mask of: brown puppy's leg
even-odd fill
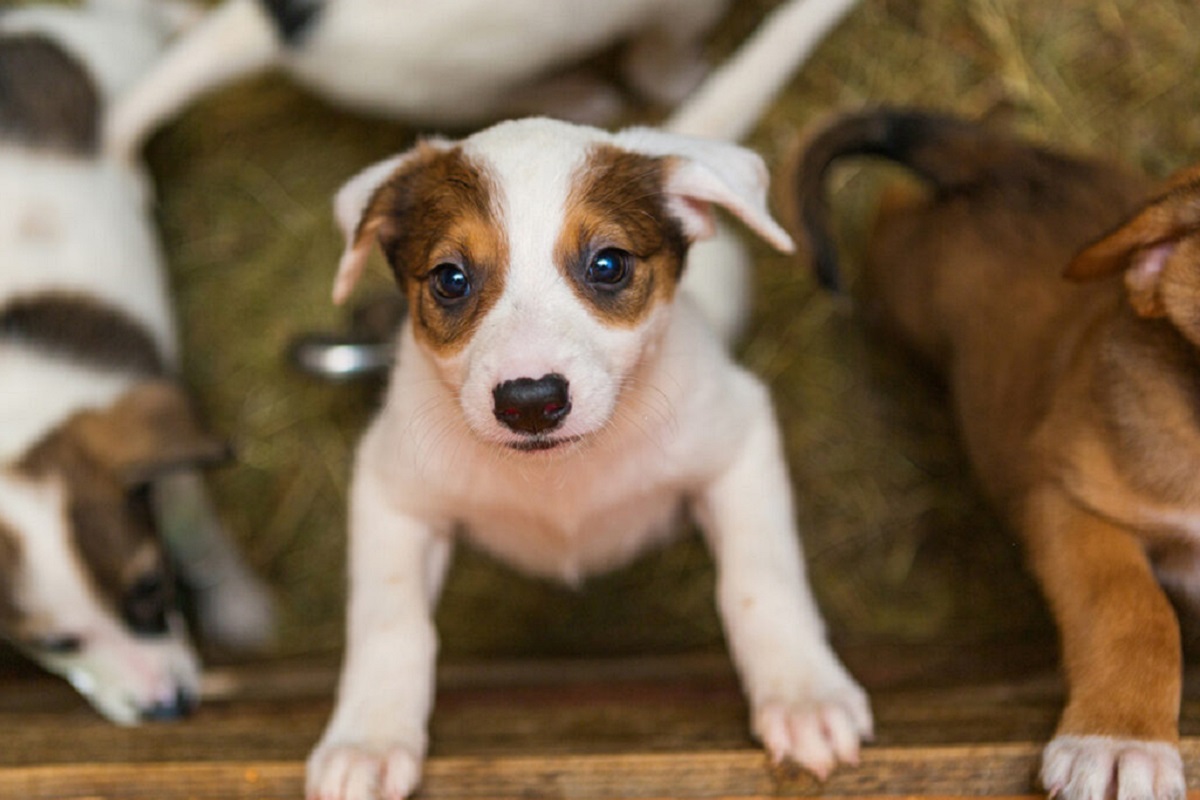
[[[1181,687],[1181,649],[1177,619],[1154,575],[1141,543],[1126,530],[1080,508],[1056,488],[1037,490],[1026,505],[1026,524],[1032,565],[1059,625],[1069,696],[1055,739],[1046,747],[1041,778],[1048,792],[1071,798],[1182,797],[1185,789],[1177,732]]]

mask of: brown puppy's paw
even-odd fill
[[[1104,800],[1109,797],[1118,800],[1139,800],[1151,798],[1155,800],[1181,800],[1187,795],[1181,756],[1177,748],[1168,742],[1121,739],[1104,736],[1083,736],[1061,735],[1051,741],[1044,751],[1041,780],[1050,796],[1067,800]]]

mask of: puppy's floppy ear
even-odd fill
[[[1169,180],[1165,191],[1145,205],[1117,228],[1086,247],[1073,258],[1063,274],[1067,279],[1082,281],[1098,278],[1124,271],[1131,304],[1140,315],[1148,317],[1162,316],[1166,313],[1159,290],[1164,267],[1175,251],[1181,239],[1200,230],[1200,164],[1181,171]]]
[[[375,241],[375,234],[382,219],[378,214],[369,215],[369,205],[379,189],[400,167],[408,157],[408,153],[390,158],[367,167],[344,184],[334,197],[334,215],[345,242],[334,283],[332,296],[335,303],[340,305],[348,298],[361,275]]]
[[[376,240],[376,235],[385,218],[379,201],[382,188],[408,164],[434,151],[447,149],[451,144],[443,139],[426,140],[405,152],[369,166],[347,181],[338,191],[334,199],[334,215],[345,242],[332,292],[333,301],[339,305],[347,299],[361,276]]]
[[[675,134],[648,128],[634,128],[615,134],[615,144],[631,151],[657,157],[667,157],[671,162],[665,188],[670,197],[670,209],[683,223],[685,233],[693,241],[711,237],[715,232],[712,205],[718,205],[726,209],[773,246],[784,252],[792,252],[795,246],[789,235],[772,217],[767,206],[768,172],[761,158],[748,149],[731,143]]]

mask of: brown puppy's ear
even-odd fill
[[[200,425],[196,411],[190,399],[181,387],[169,381],[152,381],[135,386],[106,410],[80,413],[70,425],[91,458],[116,475],[126,485],[137,485],[169,471],[186,467],[222,463],[231,458],[231,448],[227,442],[212,435]]]
[[[1169,180],[1164,192],[1148,203],[1118,228],[1088,246],[1076,255],[1063,273],[1066,278],[1078,281],[1096,279],[1123,271],[1131,303],[1138,314],[1147,317],[1163,316],[1166,312],[1159,290],[1163,269],[1180,239],[1200,229],[1200,165],[1195,165],[1179,172]]]

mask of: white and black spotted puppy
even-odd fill
[[[732,143],[645,128],[614,133],[542,118],[499,124],[460,141],[432,140],[366,170],[341,189],[335,208],[348,242],[335,285],[335,299],[347,297],[373,248],[380,247],[409,303],[386,403],[359,445],[350,502],[350,596],[346,656],[334,715],[308,764],[309,798],[404,798],[418,782],[433,697],[436,643],[433,610],[457,533],[525,572],[577,584],[590,575],[619,566],[672,533],[686,508],[701,525],[718,566],[718,605],[733,656],[750,702],[754,729],[775,760],[791,759],[823,777],[839,762],[853,762],[872,724],[866,697],[829,647],[805,574],[785,458],[766,387],[732,361],[725,344],[740,312],[738,293],[718,291],[741,264],[723,234],[713,244],[715,208],[720,206],[781,251],[793,245],[766,209],[766,171],[760,157]],[[720,120],[700,130],[740,130],[757,109],[748,90],[709,95],[711,116],[691,107],[676,120]],[[851,2],[794,0],[778,13],[774,29],[824,32]],[[808,52],[798,36],[758,40],[786,66]],[[759,59],[739,59],[741,82],[765,80]]]
[[[101,151],[102,113],[115,93],[148,65],[186,9],[154,0],[94,0],[81,8],[33,7],[0,14],[0,235],[0,634],[50,670],[66,677],[105,716],[121,724],[177,716],[191,709],[199,694],[200,667],[173,601],[172,560],[197,584],[200,619],[215,639],[242,646],[262,641],[269,633],[272,610],[265,590],[241,563],[217,522],[197,476],[186,468],[227,457],[227,445],[204,432],[175,374],[176,344],[157,238],[150,220],[148,182],[129,162]],[[164,535],[178,545],[170,556],[163,546]]]
[[[545,113],[593,122],[612,115],[620,95],[606,83],[572,67],[618,42],[630,43],[621,56],[622,71],[631,87],[658,102],[677,102],[698,82],[705,69],[700,53],[701,39],[728,6],[728,0],[438,0],[226,0],[178,42],[113,111],[108,138],[121,152],[133,152],[157,127],[202,94],[234,80],[268,68],[277,68],[338,105],[428,125],[470,125],[518,114]]]

